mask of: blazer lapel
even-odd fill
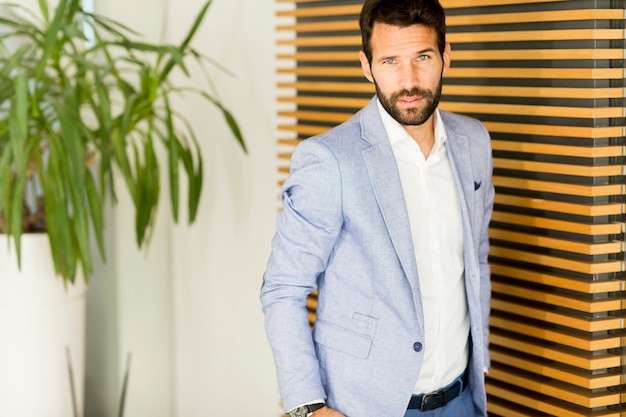
[[[474,193],[479,185],[475,184],[472,166],[471,153],[469,146],[469,139],[458,127],[458,125],[447,118],[445,112],[441,112],[448,139],[446,142],[446,148],[448,152],[452,170],[460,197],[463,228],[465,265],[467,270],[468,265],[472,265],[476,256],[473,242],[472,223],[474,208]],[[478,299],[479,289],[479,280],[472,280],[467,272],[465,275],[466,289],[469,300]]]
[[[468,137],[458,132],[455,125],[446,122],[444,117],[444,124],[448,138],[446,142],[446,146],[451,164],[452,171],[455,179],[462,207],[462,211],[468,213],[468,218],[463,220],[469,220],[473,211],[473,206],[472,202],[475,189],[474,178],[471,162]]]
[[[376,100],[374,98],[364,109],[361,114],[362,138],[373,145],[362,152],[363,157],[376,198],[391,240],[406,276],[415,292],[419,291],[416,263],[409,220],[396,163],[391,146],[377,108]]]

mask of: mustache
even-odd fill
[[[427,99],[433,99],[435,95],[431,90],[423,89],[418,87],[414,87],[410,89],[404,89],[400,91],[395,93],[390,97],[392,101],[396,101],[404,97],[418,96]]]

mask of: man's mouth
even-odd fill
[[[403,97],[397,100],[399,102],[410,105],[411,104],[415,104],[421,101],[422,99],[422,97],[413,96],[409,97]]]

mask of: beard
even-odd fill
[[[405,89],[390,95],[385,95],[380,89],[377,83],[374,81],[378,98],[384,109],[399,123],[406,126],[412,126],[421,125],[429,119],[436,109],[440,101],[442,90],[442,78],[440,78],[439,83],[435,90],[431,90],[415,87],[409,90]],[[424,106],[402,110],[397,105],[398,100],[404,97],[410,96],[418,96],[425,100]]]

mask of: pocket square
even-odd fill
[[[478,182],[474,181],[474,189],[475,191],[479,189],[481,185],[481,182]]]

